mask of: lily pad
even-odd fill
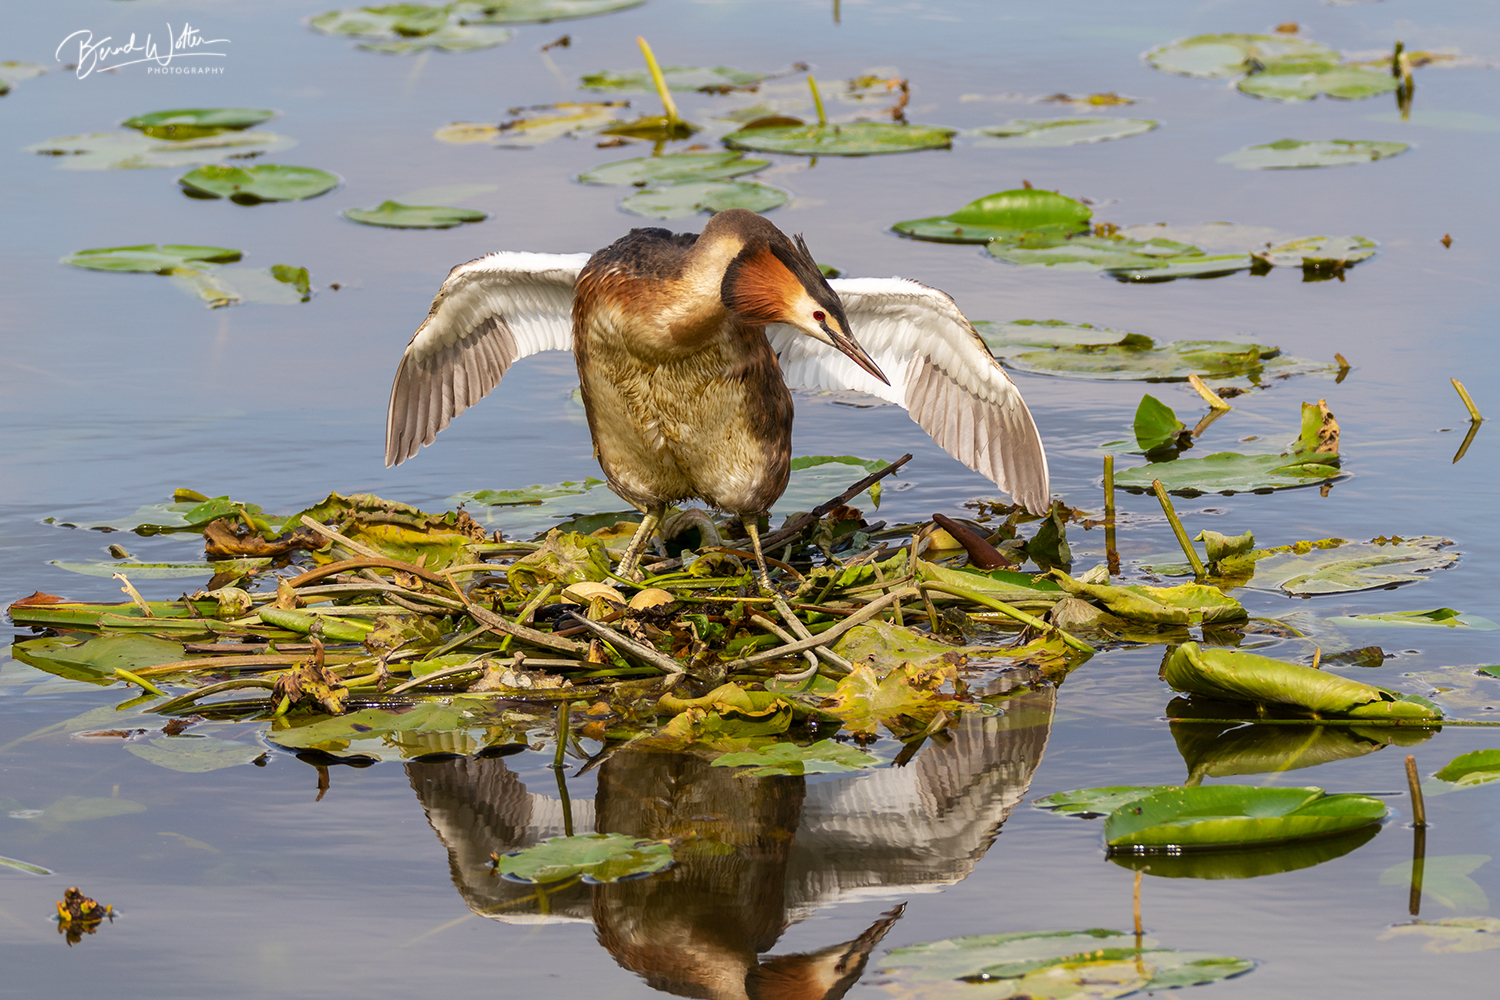
[[[441,141],[456,144],[488,143],[500,147],[531,148],[555,138],[616,123],[618,110],[629,106],[627,101],[605,102],[568,102],[509,109],[510,119],[497,123],[455,122],[436,130],[434,137]]]
[[[593,834],[570,837],[554,837],[529,848],[499,856],[496,868],[502,876],[515,881],[534,883],[549,883],[580,876],[588,883],[609,883],[625,878],[644,876],[667,870],[673,863],[672,847],[669,842],[642,839],[620,834]]]
[[[387,199],[374,209],[349,209],[342,213],[344,217],[361,224],[400,229],[444,229],[453,228],[465,223],[478,223],[488,218],[488,214],[477,210],[453,207],[404,205]]]
[[[1222,341],[1179,341],[1157,344],[1151,337],[1085,324],[1073,324],[1058,320],[1037,321],[1024,319],[1005,323],[978,321],[973,324],[993,354],[1008,368],[1039,374],[1070,378],[1164,382],[1186,381],[1190,374],[1213,380],[1237,379],[1247,384],[1260,384],[1266,377],[1336,371],[1335,365],[1282,355],[1278,347]]]
[[[1451,608],[1440,608],[1424,611],[1388,612],[1346,616],[1334,616],[1325,620],[1332,624],[1344,626],[1379,625],[1456,628],[1466,628],[1484,631],[1500,629],[1500,624],[1479,616],[1461,613]]]
[[[127,744],[126,749],[136,756],[163,767],[185,773],[202,773],[250,763],[263,754],[263,749],[257,745],[216,738],[190,735],[156,737],[145,744],[133,743]]]
[[[1177,786],[1109,786],[1078,789],[1057,793],[1034,800],[1033,805],[1059,814],[1088,818],[1106,816],[1121,807],[1137,800]]]
[[[134,131],[115,131],[60,137],[23,147],[23,151],[58,158],[58,167],[72,170],[139,169],[162,167],[180,168],[217,163],[229,157],[257,156],[286,150],[298,144],[293,138],[268,132],[247,132],[233,131],[186,140],[159,139]]]
[[[1220,700],[1291,706],[1323,717],[1346,718],[1440,720],[1443,713],[1425,699],[1352,680],[1324,670],[1229,649],[1207,649],[1190,640],[1171,652],[1164,663],[1162,677],[1174,690]]]
[[[1408,746],[1432,737],[1433,729],[1416,728],[1336,726],[1307,728],[1281,725],[1244,725],[1187,721],[1171,723],[1172,734],[1189,772],[1188,785],[1197,785],[1206,777],[1231,777],[1249,774],[1276,774],[1371,754],[1389,745]],[[1197,699],[1172,699],[1165,711],[1172,718],[1233,718],[1244,713],[1241,705]]]
[[[449,502],[472,502],[492,506],[527,505],[539,505],[556,498],[583,495],[603,485],[605,481],[590,478],[578,482],[568,481],[551,485],[536,485],[520,489],[502,490],[483,490],[465,493],[449,498]]]
[[[710,68],[674,66],[660,68],[669,90],[720,93],[742,89],[753,89],[773,74],[748,72],[724,66]],[[582,89],[603,92],[654,92],[654,86],[651,75],[645,70],[624,72],[603,71],[584,75],[581,80]]]
[[[316,32],[336,34],[362,39],[357,48],[388,54],[409,54],[433,48],[448,52],[471,51],[490,48],[509,42],[514,34],[508,29],[481,22],[484,17],[481,4],[461,3],[435,5],[416,3],[399,3],[387,5],[344,9],[325,13],[312,18],[308,23]]]
[[[188,658],[181,643],[145,635],[113,634],[91,638],[81,643],[71,642],[59,637],[47,637],[18,641],[10,649],[15,659],[58,676],[98,684],[111,684],[116,681],[115,670],[121,668],[131,671],[160,664],[180,661]]]
[[[856,771],[878,765],[881,759],[855,747],[846,746],[830,739],[825,739],[804,747],[791,743],[779,742],[758,750],[724,754],[713,760],[713,766],[730,767],[750,767],[746,774],[751,776],[794,775]]]
[[[879,122],[854,122],[839,124],[806,124],[743,128],[724,137],[722,141],[730,147],[754,151],[819,156],[863,156],[949,148],[956,130],[941,127]]]
[[[1168,491],[1175,494],[1195,496],[1207,492],[1231,493],[1283,489],[1329,481],[1339,475],[1338,455],[1247,455],[1230,452],[1221,452],[1194,459],[1182,459],[1125,470],[1116,475],[1116,485],[1142,491],[1150,487],[1153,480],[1160,479]]]
[[[1350,794],[1328,795],[1318,787],[1288,788],[1228,784],[1168,789],[1137,800],[1111,813],[1105,822],[1105,843],[1113,850],[1129,850],[1137,853],[1222,847],[1249,844],[1263,844],[1325,836],[1380,822],[1388,812],[1385,803],[1375,797]]]
[[[1455,787],[1471,787],[1492,782],[1500,778],[1500,750],[1492,749],[1485,749],[1459,755],[1432,776],[1437,781],[1447,783]]]
[[[744,157],[741,153],[727,150],[707,153],[678,153],[630,159],[607,164],[579,175],[578,180],[584,183],[598,185],[622,185],[675,184],[687,182],[724,180],[755,172],[769,165],[769,161]]]
[[[1076,235],[1054,232],[1031,231],[1026,233],[997,236],[987,243],[986,250],[991,256],[1017,265],[1055,267],[1060,270],[1096,271],[1118,269],[1160,268],[1181,263],[1189,258],[1203,258],[1203,253],[1198,247],[1168,239],[1135,240],[1119,235]],[[1235,261],[1224,264],[1233,271],[1238,266]],[[1242,266],[1247,268],[1251,265],[1247,259]]]
[[[451,6],[464,12],[468,23],[501,24],[529,24],[586,18],[641,6],[646,0],[463,0]]]
[[[1254,97],[1285,102],[1298,102],[1311,100],[1321,95],[1344,100],[1358,100],[1385,94],[1397,89],[1399,81],[1388,72],[1350,66],[1330,65],[1319,62],[1310,64],[1283,62],[1247,77],[1236,85],[1240,91]]]
[[[116,797],[84,797],[71,795],[59,798],[40,812],[24,817],[46,823],[88,822],[145,812],[148,807],[143,803]]]
[[[1429,938],[1423,946],[1423,951],[1446,954],[1475,952],[1500,948],[1500,919],[1484,917],[1472,918],[1448,918],[1436,921],[1415,920],[1406,924],[1395,925],[1380,936],[1381,941],[1400,935],[1416,935]]]
[[[1198,584],[1186,584],[1172,587],[1124,586],[1083,583],[1054,568],[1050,574],[1064,590],[1073,595],[1104,607],[1112,614],[1129,620],[1159,625],[1217,624],[1247,620],[1248,613],[1241,604],[1215,587]]]
[[[109,579],[116,573],[126,573],[133,579],[184,579],[213,576],[221,572],[239,571],[243,575],[269,566],[272,560],[268,558],[244,558],[211,562],[185,563],[144,563],[129,561],[106,561],[82,563],[52,561],[48,564],[68,572]]]
[[[1221,574],[1246,579],[1246,585],[1259,589],[1273,589],[1296,596],[1350,592],[1424,581],[1433,572],[1451,567],[1459,559],[1456,553],[1445,551],[1454,543],[1444,538],[1426,536],[1406,539],[1378,539],[1365,543],[1333,539],[1254,550],[1223,559]],[[1419,612],[1420,617],[1437,612]]]
[[[955,668],[949,663],[923,668],[905,664],[881,678],[867,666],[857,664],[852,672],[839,681],[836,692],[820,705],[820,710],[841,721],[851,733],[874,735],[879,723],[898,733],[923,729],[941,711],[953,712],[967,707],[941,691],[942,685],[956,679]]]
[[[205,302],[210,309],[246,303],[277,304],[286,305],[309,301],[311,297],[310,280],[305,268],[274,264],[271,268],[181,268],[171,273],[173,283],[186,293]]]
[[[343,758],[384,760],[419,757],[436,749],[423,738],[439,736],[444,747],[462,752],[476,752],[488,745],[515,741],[501,726],[501,720],[496,711],[483,704],[458,702],[454,704],[423,703],[403,712],[369,708],[341,716],[321,718],[309,724],[265,733],[269,741],[292,751],[313,750]]]
[[[949,215],[894,223],[892,227],[898,233],[918,239],[958,243],[985,243],[1000,237],[1016,237],[1023,233],[1064,236],[1088,231],[1092,211],[1081,202],[1054,192],[1024,188],[1002,191],[976,200]]]
[[[1038,120],[1016,119],[997,125],[980,127],[965,134],[977,136],[973,145],[981,147],[1026,148],[1048,148],[1090,143],[1123,138],[1141,134],[1157,128],[1159,123],[1153,120],[1109,118],[1063,118]]]
[[[47,72],[49,68],[39,64],[17,61],[0,61],[0,96],[6,96],[14,83],[39,76]]]
[[[620,207],[630,213],[656,219],[686,218],[704,212],[714,213],[736,208],[757,212],[766,212],[786,204],[790,197],[787,192],[758,183],[735,181],[709,181],[675,184],[657,189],[650,189],[628,196],[620,202]]]
[[[894,980],[891,987],[898,995],[928,1000],[1021,998],[1086,1000],[1123,996],[1137,991],[1161,990],[1220,981],[1252,971],[1256,964],[1250,960],[1160,948],[1159,941],[1109,929],[1087,929],[966,936],[894,949],[878,962],[879,973]]]
[[[1422,895],[1450,909],[1483,911],[1489,909],[1489,901],[1482,887],[1468,876],[1491,860],[1490,856],[1479,854],[1466,855],[1428,856],[1423,859],[1422,884]],[[1413,861],[1407,860],[1382,871],[1379,881],[1382,886],[1406,886],[1411,884]]]
[[[1239,849],[1218,849],[1177,853],[1144,853],[1110,852],[1108,858],[1119,866],[1161,878],[1228,879],[1250,879],[1313,867],[1351,853],[1370,841],[1381,832],[1381,824],[1371,823],[1347,832],[1306,840],[1247,845]]]
[[[226,263],[240,260],[243,252],[236,249],[206,246],[170,244],[166,245],[145,244],[138,245],[82,250],[61,258],[60,263],[92,270],[122,272],[168,274],[179,268],[205,263]]]
[[[273,164],[260,164],[246,168],[211,165],[198,168],[177,179],[179,184],[189,196],[205,198],[226,198],[238,204],[249,205],[266,202],[310,199],[323,194],[338,185],[339,177],[321,169]]]
[[[1355,236],[1322,237],[1303,238],[1285,242],[1254,254],[1257,259],[1273,266],[1301,267],[1314,270],[1342,268],[1370,258],[1376,253],[1376,244],[1367,238]]]
[[[1240,169],[1291,169],[1333,167],[1374,161],[1399,155],[1410,148],[1407,143],[1346,140],[1328,140],[1308,141],[1284,139],[1275,142],[1247,147],[1220,157],[1218,162],[1231,164]]]
[[[1153,67],[1175,74],[1204,78],[1236,76],[1254,71],[1257,67],[1289,60],[1314,61],[1332,66],[1340,62],[1338,52],[1326,46],[1296,37],[1247,34],[1206,34],[1175,41],[1150,50],[1144,58]]]
[[[132,117],[121,123],[124,127],[135,129],[153,138],[173,140],[191,139],[247,129],[268,121],[277,115],[272,110],[240,108],[201,108],[160,111]]]

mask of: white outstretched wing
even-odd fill
[[[512,362],[545,350],[572,350],[571,312],[576,278],[590,255],[496,252],[453,268],[434,299],[429,314],[412,337],[396,373],[389,402],[386,442],[386,466],[399,464],[428,444],[458,415],[496,387]]]
[[[892,383],[885,386],[833,348],[780,323],[765,330],[790,388],[863,391],[903,406],[940,447],[968,467],[982,473],[1036,514],[1045,512],[1050,504],[1048,467],[1039,434],[1020,393],[951,298],[939,290],[909,280],[860,278],[829,281],[844,305],[852,336],[873,358]]]

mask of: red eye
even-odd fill
[[[814,319],[819,322],[823,322],[825,319],[825,313],[821,311],[814,311],[813,316]]]

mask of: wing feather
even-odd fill
[[[387,419],[386,466],[399,464],[428,444],[459,414],[493,390],[513,362],[541,351],[572,349],[571,316],[574,283],[589,255],[497,252],[453,268],[435,297],[429,313],[408,344],[393,381]]]
[[[907,279],[835,279],[829,283],[842,299],[853,337],[893,381],[887,387],[835,349],[780,323],[766,329],[790,388],[863,391],[898,404],[950,455],[989,478],[1033,512],[1044,513],[1050,503],[1049,473],[1041,439],[1021,394],[949,295]]]

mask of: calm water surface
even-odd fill
[[[1396,121],[1392,99],[1279,105],[1144,66],[1139,53],[1160,41],[1209,31],[1263,32],[1286,20],[1341,50],[1447,47],[1500,59],[1500,15],[1494,2],[1158,3],[845,2],[837,26],[827,3],[657,0],[629,12],[562,25],[520,26],[511,45],[464,55],[380,57],[304,27],[323,3],[71,2],[10,9],[0,58],[49,63],[60,39],[82,28],[122,38],[188,22],[231,43],[221,76],[147,76],[139,66],[82,79],[61,71],[20,83],[0,103],[0,414],[0,596],[8,602],[34,590],[112,601],[115,584],[48,565],[101,558],[112,540],[148,561],[195,559],[202,550],[187,536],[144,538],[54,527],[119,519],[183,486],[293,511],[335,490],[368,491],[437,510],[455,493],[596,475],[569,357],[547,354],[517,366],[500,391],[399,471],[380,468],[383,413],[393,364],[449,266],[493,249],[594,250],[640,221],[615,209],[620,190],[572,183],[578,171],[641,152],[565,138],[531,151],[443,145],[431,133],[449,120],[497,121],[508,108],[576,98],[580,73],[637,66],[637,33],[668,63],[770,69],[805,60],[826,80],[880,69],[912,80],[911,120],[962,127],[1070,113],[1055,105],[969,97],[1117,91],[1140,102],[1105,114],[1159,119],[1161,129],[1122,141],[1042,151],[974,148],[865,159],[782,159],[763,177],[796,195],[771,218],[851,275],[905,275],[948,290],[973,319],[1060,318],[1170,339],[1243,338],[1323,361],[1340,351],[1355,367],[1343,382],[1304,376],[1240,398],[1198,445],[1220,451],[1251,435],[1290,438],[1301,401],[1325,398],[1342,425],[1345,479],[1331,489],[1181,501],[1190,530],[1253,531],[1263,545],[1330,536],[1445,535],[1464,554],[1455,567],[1413,587],[1297,602],[1255,591],[1240,594],[1255,615],[1301,617],[1447,606],[1500,619],[1493,582],[1497,432],[1487,427],[1454,465],[1466,418],[1447,378],[1462,377],[1483,410],[1500,410],[1496,360],[1496,71],[1420,69],[1413,121]],[[568,782],[580,825],[644,831],[666,822],[713,824],[734,853],[692,860],[668,878],[564,895],[546,923],[482,873],[489,852],[559,830],[556,778],[541,756],[336,769],[320,802],[315,770],[278,751],[267,763],[187,776],[51,727],[122,698],[3,660],[0,681],[0,852],[57,870],[51,879],[0,869],[0,995],[332,997],[457,993],[508,996],[733,996],[759,953],[807,953],[853,938],[895,902],[909,902],[883,947],[977,933],[1130,926],[1132,872],[1105,859],[1098,824],[1049,816],[1026,802],[1078,786],[1181,782],[1186,767],[1166,722],[1159,647],[1110,652],[906,768],[841,779],[728,781],[687,760],[621,760]],[[1312,867],[1252,878],[1145,877],[1145,925],[1165,946],[1256,959],[1253,973],[1195,990],[1222,997],[1483,996],[1494,988],[1497,951],[1442,956],[1381,933],[1407,916],[1407,889],[1379,876],[1411,856],[1402,754],[1430,772],[1461,752],[1498,745],[1490,730],[1450,728],[1424,743],[1252,780],[1391,794],[1392,818],[1373,839]],[[973,247],[907,242],[886,231],[892,221],[938,214],[1023,180],[1099,202],[1095,219],[1126,223],[1232,221],[1303,235],[1359,233],[1380,242],[1381,254],[1338,281],[1303,283],[1296,271],[1141,286],[1000,264]],[[273,129],[299,141],[275,160],[336,171],[343,185],[315,201],[248,207],[183,198],[169,170],[74,172],[19,148],[50,137],[110,129],[127,116],[170,107],[276,107]],[[234,246],[254,265],[305,264],[320,292],[308,305],[207,310],[153,276],[89,273],[55,263],[76,249],[153,242]],[[798,454],[916,455],[880,516],[919,520],[993,491],[940,452],[901,411],[798,399]],[[1054,490],[1068,503],[1098,510],[1100,443],[1125,437],[1144,386],[1017,376],[1051,456]],[[1402,686],[1404,672],[1496,662],[1485,632],[1370,629],[1322,639],[1329,646],[1378,644],[1399,655],[1360,678]],[[1330,170],[1245,172],[1215,162],[1226,151],[1287,137],[1401,140],[1415,148],[1391,161]],[[453,183],[496,186],[461,202],[493,213],[482,226],[404,233],[352,225],[337,212]],[[1428,856],[1500,854],[1498,792],[1482,789],[1429,800]],[[69,949],[46,917],[68,884],[116,906],[122,918]],[[1174,549],[1154,501],[1125,495],[1120,546],[1127,561]],[[1500,888],[1500,861],[1484,862],[1453,909],[1429,897],[1423,917],[1486,915]],[[54,821],[45,811],[70,797],[127,799],[145,809],[101,820]],[[686,117],[726,131],[711,115],[751,98],[683,95]],[[1146,387],[1185,415],[1201,408],[1186,386]],[[1079,569],[1100,559],[1102,537],[1073,531]],[[202,581],[143,581],[147,597],[170,598]],[[1454,715],[1493,718],[1483,689]],[[253,740],[253,725],[196,729]],[[1305,659],[1311,646],[1287,642],[1274,654]],[[885,995],[873,975],[850,995]],[[571,48],[537,51],[566,31]]]

